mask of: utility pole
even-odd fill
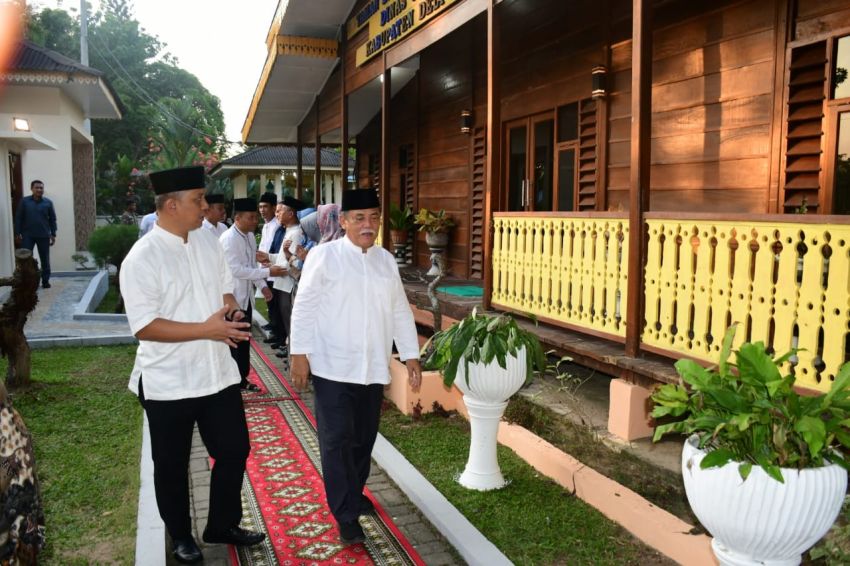
[[[87,19],[88,15],[87,8],[87,0],[80,0],[80,60],[82,65],[89,66],[88,43],[87,36],[88,30]],[[88,119],[84,119],[84,126],[86,133],[91,134],[91,121]]]

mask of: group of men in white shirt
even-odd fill
[[[388,383],[393,340],[408,371],[409,383],[417,390],[421,380],[417,333],[393,254],[374,244],[381,215],[376,193],[372,188],[344,191],[341,223],[346,236],[317,246],[305,262],[303,241],[296,210],[303,205],[294,199],[276,204],[276,222],[267,253],[256,251],[257,203],[252,199],[234,200],[235,223],[217,239],[207,230],[200,230],[208,206],[204,197],[203,167],[187,167],[149,174],[157,197],[157,217],[150,234],[136,243],[123,263],[120,277],[129,324],[140,342],[129,386],[144,406],[150,425],[157,505],[172,539],[172,555],[181,563],[198,563],[204,558],[191,533],[187,470],[193,429],[196,423],[214,464],[211,477],[209,519],[203,535],[204,542],[251,545],[264,541],[265,533],[245,530],[238,525],[242,515],[240,489],[250,446],[239,383],[247,376],[252,304],[255,288],[268,298],[270,278],[282,318],[291,311],[290,378],[297,389],[305,389],[312,373],[322,468],[328,503],[339,526],[339,539],[346,545],[366,540],[357,518],[373,508],[363,493],[377,431],[384,385]],[[295,271],[301,271],[297,300],[292,301]]]

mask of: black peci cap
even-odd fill
[[[377,193],[374,189],[368,188],[367,189],[345,190],[342,193],[342,198],[341,211],[357,210],[377,208],[380,208],[380,202]]]
[[[257,201],[252,198],[238,198],[233,200],[233,207],[234,213],[241,212],[256,212],[258,209]]]
[[[149,173],[149,178],[154,190],[155,194],[159,195],[177,191],[200,189],[205,189],[204,167],[200,166],[192,166],[163,170]]]

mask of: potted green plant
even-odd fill
[[[447,215],[445,210],[441,209],[435,212],[422,207],[415,217],[415,224],[419,226],[419,231],[424,231],[426,234],[426,241],[430,248],[444,248],[448,243],[448,231],[455,226],[455,222],[451,217]]]
[[[761,342],[741,344],[734,363],[729,361],[735,326],[726,333],[718,366],[709,370],[688,359],[675,363],[683,383],[662,385],[653,395],[652,417],[669,421],[656,427],[654,441],[671,432],[688,435],[682,454],[682,474],[689,503],[700,522],[713,536],[712,547],[721,564],[799,564],[801,554],[827,532],[840,511],[847,485],[847,452],[850,445],[850,363],[843,365],[828,393],[807,397],[794,390],[795,376],[781,371],[793,352],[774,360]]]
[[[435,333],[424,347],[426,368],[442,371],[445,385],[455,384],[462,392],[471,425],[471,441],[468,462],[458,481],[466,487],[478,490],[496,489],[505,486],[505,481],[500,471],[496,455],[496,439],[499,422],[509,399],[525,383],[532,379],[535,371],[541,372],[546,370],[546,359],[538,338],[534,333],[521,328],[511,316],[502,314],[496,316],[480,315],[474,309],[471,314],[451,327]]]
[[[410,231],[414,225],[413,221],[414,217],[411,208],[406,205],[403,210],[393,202],[390,206],[389,226],[391,239],[394,245],[399,246],[404,246],[407,242],[408,236]]]

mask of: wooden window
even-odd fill
[[[506,122],[504,146],[506,151],[504,182],[506,189],[505,205],[509,211],[562,211],[595,210],[597,205],[597,103],[589,98],[560,106],[554,110],[526,118]]]
[[[802,210],[820,211],[821,200],[820,189],[821,185],[823,121],[827,63],[825,40],[791,49],[787,81],[788,111],[786,128],[784,181],[782,202],[784,212],[791,213]]]
[[[826,40],[829,57],[828,69],[829,89],[829,99],[826,103],[825,122],[826,135],[825,140],[824,185],[825,213],[846,215],[850,213],[850,75],[850,34]]]

